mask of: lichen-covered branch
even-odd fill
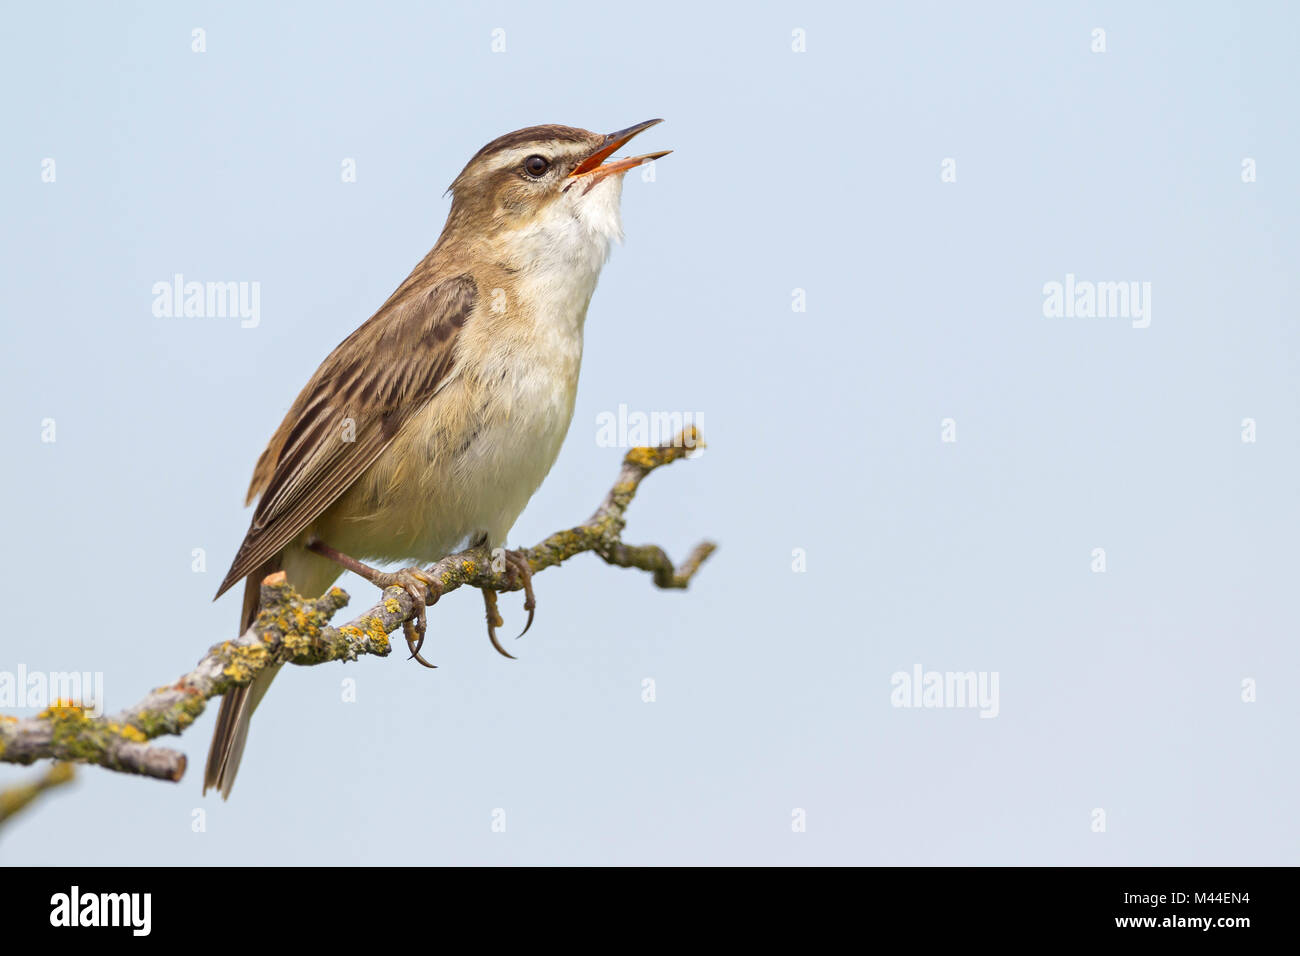
[[[316,600],[305,600],[288,585],[282,573],[269,576],[262,584],[261,611],[255,624],[239,637],[212,646],[194,669],[173,684],[155,689],[137,704],[111,716],[91,717],[74,702],[61,702],[27,719],[0,715],[0,762],[27,764],[43,759],[89,763],[119,771],[174,781],[182,779],[187,758],[177,751],[148,745],[157,737],[182,733],[203,711],[207,701],[251,680],[260,670],[275,664],[311,665],[390,653],[389,635],[415,616],[415,601],[400,587],[387,588],[378,604],[338,628],[328,623],[349,599],[337,586]],[[667,446],[634,448],[626,454],[618,479],[594,514],[583,524],[554,534],[522,553],[534,574],[584,552],[594,552],[610,564],[649,571],[658,588],[684,588],[715,547],[711,542],[701,542],[681,565],[675,566],[661,549],[653,545],[631,546],[621,542],[625,513],[643,479],[654,470],[704,447],[696,428],[689,427]],[[464,585],[504,592],[523,588],[519,575],[502,559],[481,549],[470,549],[444,558],[425,572],[440,585],[440,595],[429,595],[433,601]]]

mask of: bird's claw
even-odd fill
[[[422,631],[417,632],[411,621],[405,621],[403,624],[404,634],[410,653],[408,660],[413,659],[427,668],[436,669],[436,665],[432,664],[423,658],[420,653],[426,634]]]
[[[497,638],[496,629],[504,624],[499,612],[496,591],[490,588],[482,588],[486,609],[486,618],[489,638],[494,648],[503,656],[512,660],[517,659],[504,649]]]
[[[528,614],[525,627],[516,639],[527,633],[533,623],[536,601],[532,585],[532,570],[525,552],[505,550],[502,554],[504,560],[506,577],[512,588],[522,587],[525,592],[524,608]],[[487,612],[487,621],[489,638],[493,646],[501,655],[513,660],[515,657],[504,649],[497,637],[496,629],[504,624],[498,609],[498,600],[496,591],[491,588],[482,588]]]
[[[532,571],[528,560],[523,551],[505,551],[505,558],[507,565],[521,581],[525,596],[524,608],[527,612],[528,616],[525,627],[515,639],[519,639],[527,633],[533,623],[536,604],[535,594],[532,585]]]
[[[415,619],[403,621],[403,632],[410,651],[410,658],[431,669],[436,669],[436,665],[430,663],[420,655],[427,631],[426,605],[436,603],[441,594],[441,589],[435,579],[420,569],[413,567],[382,575],[374,582],[382,588],[399,587],[412,597],[415,608]]]

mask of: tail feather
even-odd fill
[[[252,715],[282,665],[277,664],[260,672],[250,684],[233,689],[223,697],[205,771],[204,794],[210,786],[217,788],[224,799],[228,798],[235,780],[246,742]]]
[[[212,786],[220,790],[223,799],[228,798],[236,776],[247,738],[251,717],[282,665],[275,665],[260,672],[251,683],[230,690],[223,696],[205,770],[204,793]],[[277,569],[275,563],[268,562],[246,578],[241,633],[253,624],[257,617],[262,580]]]

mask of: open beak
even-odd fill
[[[580,180],[586,183],[584,192],[588,191],[599,181],[610,175],[623,173],[644,163],[669,154],[671,150],[661,151],[617,160],[604,165],[605,159],[641,132],[664,121],[661,119],[652,119],[607,135],[601,146],[590,156],[579,164],[569,175],[570,181],[565,188]]]

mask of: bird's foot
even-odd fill
[[[308,549],[329,559],[352,571],[381,589],[400,587],[410,595],[415,605],[415,619],[403,621],[404,636],[411,652],[410,658],[431,669],[436,667],[419,655],[425,639],[427,627],[426,607],[437,602],[442,592],[440,584],[431,576],[418,567],[412,567],[393,572],[382,572],[329,546],[319,539],[314,537],[307,542]]]
[[[536,604],[535,594],[532,585],[532,571],[525,552],[519,551],[502,550],[502,555],[505,566],[504,572],[511,589],[523,589],[525,593],[524,609],[528,612],[528,618],[524,629],[517,637],[522,637],[529,629],[533,621]],[[482,588],[487,614],[488,635],[493,646],[501,655],[511,659],[517,659],[505,650],[498,640],[496,629],[504,624],[499,612],[497,592],[490,588]]]
[[[506,550],[504,556],[512,585],[520,585],[525,593],[524,609],[529,614],[524,629],[516,638],[520,638],[526,634],[533,623],[536,604],[535,594],[532,585],[532,570],[525,552],[521,550],[510,551]]]
[[[403,621],[403,632],[410,651],[410,658],[431,669],[436,667],[421,656],[420,651],[425,640],[427,629],[426,607],[437,602],[441,594],[441,588],[436,579],[416,566],[390,573],[378,572],[372,582],[381,588],[400,587],[410,595],[415,605],[415,618]]]

